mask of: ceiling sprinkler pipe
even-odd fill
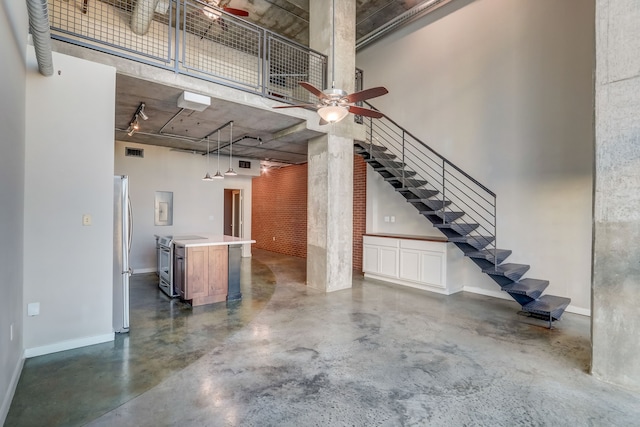
[[[27,0],[27,4],[29,17],[29,25],[33,40],[34,47],[40,73],[45,76],[49,76],[53,75],[54,71],[52,55],[50,28],[48,13],[48,0]]]

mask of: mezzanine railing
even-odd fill
[[[307,81],[318,87],[326,87],[327,56],[197,0],[161,0],[157,1],[137,0],[49,0],[49,14],[52,38],[199,78],[286,102],[310,102],[309,94],[298,85],[298,81]]]

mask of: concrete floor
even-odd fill
[[[327,426],[484,425],[497,426],[578,425],[640,425],[640,395],[597,381],[587,373],[590,355],[589,318],[567,313],[553,331],[543,328],[544,322],[519,316],[517,303],[466,293],[444,296],[355,277],[353,289],[326,294],[317,293],[304,287],[305,261],[254,249],[254,257],[243,261],[243,302],[229,308],[223,303],[192,309],[157,292],[155,274],[133,276],[132,285],[131,332],[110,343],[29,359],[26,363],[5,425],[10,426],[176,426]]]

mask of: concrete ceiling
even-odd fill
[[[261,160],[265,164],[277,167],[283,165],[304,163],[307,159],[307,141],[320,133],[307,129],[303,120],[276,112],[246,106],[227,101],[212,99],[212,105],[202,112],[187,110],[180,112],[176,102],[182,90],[176,88],[123,75],[118,75],[116,85],[116,138],[120,140],[169,147],[173,149],[206,153],[206,136],[212,134],[209,139],[213,156],[217,153],[217,138],[214,130],[230,121],[234,122],[233,140],[233,155]],[[219,5],[249,11],[249,16],[244,19],[308,46],[309,22],[309,0],[221,0]],[[356,39],[361,38],[410,9],[432,0],[356,0],[357,18]],[[129,137],[126,131],[140,102],[146,102],[145,111],[150,120],[140,122],[140,131]],[[229,127],[221,131],[221,154],[226,155],[229,151]]]

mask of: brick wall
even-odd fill
[[[363,250],[362,243],[362,237],[366,232],[366,180],[367,164],[361,156],[354,155],[353,190],[354,195],[353,202],[353,271],[362,272],[362,254]]]
[[[306,258],[307,198],[307,164],[271,170],[254,179],[252,185],[252,238],[257,241],[254,247],[278,253]],[[354,156],[354,187],[353,270],[362,271],[362,236],[365,232],[366,224],[366,164],[360,156]]]
[[[252,180],[252,239],[256,240],[254,247],[288,255],[306,258],[307,237],[307,164],[290,166],[280,169],[273,169]]]

